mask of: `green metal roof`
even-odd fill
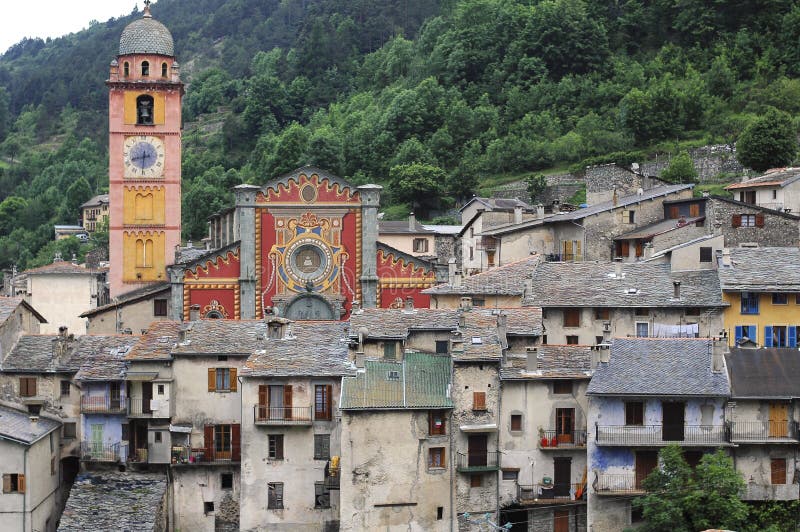
[[[340,408],[344,410],[355,409],[408,409],[453,408],[453,403],[448,393],[451,381],[451,360],[449,356],[420,353],[406,353],[402,362],[366,360],[364,371],[360,371],[356,377],[344,377],[342,387],[342,398]]]

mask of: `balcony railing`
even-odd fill
[[[745,488],[744,492],[740,494],[740,498],[747,501],[796,500],[800,497],[800,485],[796,484],[764,484],[748,483]]]
[[[128,446],[127,442],[119,442],[110,444],[84,441],[81,445],[80,459],[83,461],[94,462],[115,462],[127,460],[127,450]]]
[[[562,484],[543,484],[517,485],[517,502],[522,505],[529,504],[551,504],[564,503],[579,500],[585,500],[586,496],[586,488],[585,484],[579,483],[566,483]]]
[[[312,412],[312,407],[270,407],[256,404],[254,407],[254,423],[262,425],[311,425],[313,421]]]
[[[235,463],[240,461],[240,447],[237,445],[233,445],[228,448],[223,450],[218,450],[215,448],[208,449],[204,448],[173,447],[172,456],[177,464],[196,465],[215,463]]]
[[[726,425],[659,425],[596,425],[596,441],[598,445],[620,446],[633,445],[660,445],[677,444],[687,446],[715,446],[727,443],[728,432]]]
[[[150,402],[151,400],[138,397],[128,398],[128,412],[129,416],[135,416],[148,417],[152,416],[153,411],[152,411]]]
[[[594,485],[594,491],[598,494],[602,495],[619,494],[641,494],[645,493],[642,483],[645,477],[644,475],[638,475],[633,471],[628,473],[610,474],[602,473],[598,473]]]
[[[457,453],[457,469],[459,472],[472,473],[477,472],[496,471],[499,467],[499,459],[500,453],[496,451],[487,452],[486,450],[481,452],[477,452]]]
[[[108,396],[93,396],[81,395],[81,413],[114,414],[123,414],[127,412],[127,405],[123,398],[112,398]]]
[[[798,424],[794,421],[789,420],[787,421],[733,421],[729,423],[730,437],[731,441],[736,443],[749,442],[759,443],[760,442],[779,442],[796,443],[798,440]]]
[[[559,433],[555,430],[544,430],[540,436],[539,443],[540,449],[545,450],[551,449],[553,450],[575,448],[585,448],[587,440],[587,430],[577,430],[567,433]]]

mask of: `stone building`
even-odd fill
[[[46,323],[46,319],[40,314],[28,303],[24,299],[17,297],[6,297],[0,296],[0,363],[23,334],[39,334],[41,323]]]
[[[584,174],[584,178],[586,185],[586,201],[590,206],[612,200],[614,196],[621,197],[637,194],[639,190],[646,190],[667,185],[668,183],[657,178],[643,175],[613,163],[586,167]]]
[[[759,246],[764,247],[788,247],[797,246],[800,241],[799,235],[800,227],[800,212],[790,213],[773,210],[751,204],[717,196],[711,196],[707,198],[706,215],[706,224],[710,231],[724,236],[725,245],[729,247]]]
[[[155,284],[132,290],[114,298],[111,302],[83,312],[79,317],[88,319],[86,329],[89,334],[130,334],[137,335],[144,334],[154,321],[162,321],[170,319],[170,285],[166,283]]]
[[[82,225],[85,230],[91,233],[94,232],[101,227],[107,222],[109,210],[109,194],[101,194],[94,197],[84,203],[80,206]]]

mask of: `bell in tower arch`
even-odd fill
[[[153,124],[153,97],[146,95],[142,95],[137,98],[137,124],[142,124],[149,125]]]

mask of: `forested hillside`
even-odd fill
[[[161,0],[152,6],[153,15],[172,30],[187,89],[184,105],[184,236],[199,239],[206,228],[205,217],[229,202],[228,187],[241,182],[259,183],[302,164],[315,163],[357,183],[376,181],[388,186],[384,201],[391,216],[453,203],[483,185],[532,171],[607,160],[623,162],[656,150],[694,143],[735,141],[745,126],[772,106],[791,115],[796,129],[800,103],[800,2],[761,0],[707,3],[693,0],[618,1],[585,0],[354,0]],[[106,89],[103,83],[123,27],[140,14],[95,24],[82,32],[51,41],[25,40],[0,56],[0,267],[29,267],[52,259],[52,223],[75,223],[78,204],[106,187]]]

